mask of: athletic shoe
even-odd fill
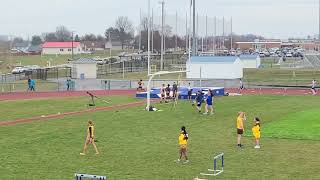
[[[96,153],[96,155],[99,155],[99,153]]]
[[[180,159],[174,161],[177,163],[180,163]]]
[[[80,153],[80,155],[85,156],[83,155],[87,155],[84,153]]]
[[[210,113],[210,115],[214,115],[214,113]]]
[[[260,149],[260,147],[261,146],[257,145],[253,148],[258,149]]]
[[[185,164],[189,163],[189,160],[187,160],[183,163]]]
[[[203,113],[203,115],[208,115],[208,113]]]

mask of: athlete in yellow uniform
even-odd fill
[[[96,145],[94,141],[94,126],[92,121],[90,121],[92,120],[88,121],[88,125],[87,132],[86,140],[83,150],[82,154],[81,152],[80,155],[84,155],[86,154],[87,146],[90,144],[92,144],[95,150],[97,155],[99,154],[99,152]]]
[[[254,148],[256,149],[260,149],[260,139],[261,135],[260,128],[261,130],[260,119],[256,117],[254,118],[255,124],[252,129],[253,136],[255,137],[256,144]]]
[[[184,156],[186,161],[183,163],[188,163],[189,161],[187,155],[187,151],[188,137],[189,139],[188,134],[186,130],[186,128],[184,125],[182,128],[181,126],[181,131],[178,138],[179,148],[180,146],[179,152],[180,156],[178,160],[175,162],[180,162],[183,156]]]
[[[237,122],[237,146],[241,148],[244,146],[241,143],[241,138],[244,132],[244,122],[246,119],[245,113],[244,112],[240,112],[238,113]]]

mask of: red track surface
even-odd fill
[[[241,90],[241,94],[260,95],[258,94],[269,95],[312,95],[311,90],[309,89],[294,89],[278,88],[270,89],[272,88],[268,88],[262,89],[264,88],[259,88],[257,89],[249,89]],[[239,89],[226,89],[225,92],[232,93],[239,93]]]
[[[96,108],[73,112],[65,112],[67,113],[49,115],[42,117],[34,117],[30,118],[7,121],[0,122],[0,126],[7,126],[19,124],[24,123],[28,123],[36,121],[45,121],[60,118],[62,118],[66,116],[79,115],[86,113],[91,113],[100,111],[104,111],[121,109],[125,109],[131,107],[142,105],[146,102],[144,101],[139,101],[131,103],[116,105],[113,106]],[[42,98],[67,97],[72,97],[87,96],[86,91],[72,91],[70,92],[32,92],[10,93],[4,93],[0,94],[0,101],[11,100],[31,99]],[[308,89],[282,89],[276,88],[278,89],[246,89],[241,91],[241,94],[249,94],[254,95],[252,94],[271,95],[311,95],[311,91]],[[89,91],[97,96],[101,96],[128,95],[135,95],[136,91],[134,90],[112,90],[108,91]],[[239,93],[239,89],[226,89],[225,92],[234,93]]]
[[[9,100],[17,100],[28,99],[45,98],[64,97],[73,97],[88,96],[86,93],[86,91],[65,91],[61,92],[27,92],[7,93],[0,93],[0,101]],[[110,96],[119,95],[135,95],[136,91],[137,90],[112,90],[108,91],[104,90],[99,90],[101,91],[89,91],[95,95],[100,96],[107,96],[112,95]]]
[[[90,113],[102,111],[117,110],[121,109],[125,109],[131,107],[137,106],[145,104],[145,101],[139,101],[131,103],[123,104],[122,104],[106,107],[101,107],[92,109],[82,110],[83,111],[68,112],[59,114],[55,114],[44,116],[40,116],[22,119],[13,120],[0,122],[0,126],[7,126],[25,123],[28,123],[38,121],[44,121],[61,118],[68,116],[85,114],[86,113]]]

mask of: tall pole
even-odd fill
[[[189,30],[188,35],[189,36],[188,39],[189,37],[188,42],[189,40],[188,48],[189,64],[189,69],[190,71],[191,61],[191,35],[192,31],[191,33],[192,20],[191,15],[192,17],[192,1],[194,0],[190,0],[189,16],[189,28],[188,32]]]
[[[222,39],[223,37],[222,46],[224,52],[225,44],[225,19],[223,16],[223,32]]]
[[[233,49],[233,19],[231,16],[231,32],[230,43],[231,41],[230,49]]]
[[[215,50],[216,42],[217,28],[217,19],[215,15],[214,20],[214,29],[213,44],[213,52],[215,56]]]
[[[151,52],[155,51],[154,50],[154,16],[153,7],[152,9],[152,13],[151,28],[152,31],[151,32]]]
[[[319,31],[318,34],[319,32],[318,37],[318,51],[320,54],[320,0],[319,1],[319,6],[318,4],[319,8],[319,20],[318,18],[319,22]]]
[[[74,58],[74,42],[73,44],[74,40],[73,36],[74,32],[72,31],[71,35],[72,33],[72,61]]]
[[[196,23],[197,21],[196,26],[196,49],[198,53],[199,46],[198,48],[199,44],[199,15],[197,12],[197,16]]]
[[[141,46],[142,36],[141,38],[142,34],[142,31],[141,33],[142,29],[141,25],[142,23],[142,14],[141,9],[140,7],[140,11],[139,15],[140,19],[139,26],[139,54],[141,50]]]
[[[149,77],[151,73],[150,70],[150,35],[151,25],[150,21],[151,23],[150,19],[151,21],[150,16],[150,0],[148,0],[148,17],[147,21],[148,25],[148,75]]]
[[[189,37],[188,33],[189,35],[188,30],[188,15],[186,11],[186,23],[185,21],[186,25],[185,23],[186,27],[186,34],[185,38],[186,42],[185,47],[186,53],[188,49],[188,41]]]
[[[163,65],[164,51],[164,1],[160,2],[161,4],[162,11],[161,15],[162,13],[161,24],[161,55],[160,68],[161,72],[163,69]]]
[[[176,10],[176,22],[175,27],[176,25],[175,31],[176,29],[175,42],[175,51],[177,51],[178,44],[177,39],[178,41],[178,13]]]
[[[208,17],[206,14],[206,30],[205,41],[206,50],[207,52],[208,43],[208,39],[207,41],[208,35]]]
[[[193,39],[192,50],[192,54],[194,57],[197,53],[196,46],[196,7],[195,0],[193,0],[192,6],[193,8]]]
[[[108,34],[109,38],[110,47],[109,50],[109,56],[112,57],[112,43],[111,36],[111,32],[109,32],[109,36]]]

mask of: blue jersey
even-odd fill
[[[208,105],[212,105],[213,104],[213,100],[212,96],[208,96],[206,100],[206,102]]]

